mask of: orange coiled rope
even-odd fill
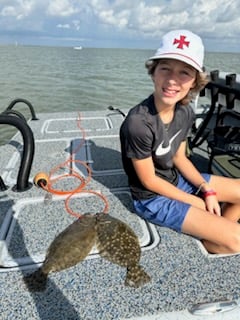
[[[68,160],[58,165],[52,169],[47,177],[43,179],[39,179],[40,182],[37,182],[37,185],[41,186],[43,189],[52,194],[59,195],[69,195],[65,201],[65,207],[68,213],[77,218],[81,218],[83,214],[78,213],[72,210],[69,203],[71,198],[78,193],[88,193],[93,194],[99,197],[104,203],[104,209],[101,211],[107,214],[109,206],[107,199],[104,195],[96,191],[89,189],[85,189],[86,185],[90,182],[92,176],[92,172],[90,166],[84,161],[73,159],[73,155],[77,153],[84,144],[86,138],[85,134],[85,130],[81,126],[81,118],[79,112],[77,123],[78,128],[82,134],[82,140],[79,144],[75,150],[73,150]],[[52,186],[61,180],[70,177],[79,181],[78,187],[68,190],[57,189]],[[77,171],[73,169],[73,164],[75,163],[82,166],[86,169],[87,173],[87,177],[85,178],[80,175]],[[70,173],[62,174],[54,178],[53,177],[59,171],[63,169],[63,168],[67,168]],[[42,177],[41,173],[38,177]]]

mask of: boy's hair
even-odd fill
[[[207,73],[197,71],[196,82],[195,80],[196,84],[195,87],[190,90],[189,93],[179,102],[183,105],[186,105],[190,103],[192,99],[193,101],[199,93],[206,85],[210,80],[210,78]],[[160,58],[159,60],[148,60],[145,64],[146,69],[147,67],[148,73],[148,74],[152,76],[156,68],[159,63]]]

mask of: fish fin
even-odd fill
[[[23,278],[25,283],[27,287],[30,292],[41,291],[45,291],[47,283],[47,280],[48,274],[42,272],[41,268],[39,268],[39,269],[32,273],[27,275]]]
[[[125,283],[126,286],[135,287],[133,288],[138,288],[143,285],[144,285],[150,281],[151,279],[151,278],[144,270],[141,266],[137,265],[136,266],[132,266],[127,268],[127,273]]]

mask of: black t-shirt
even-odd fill
[[[174,166],[172,160],[182,141],[186,140],[189,131],[192,126],[195,116],[191,106],[176,105],[174,117],[167,130],[163,123],[155,107],[153,94],[148,97],[148,98],[130,110],[127,116],[121,126],[120,131],[121,148],[123,165],[125,171],[128,176],[129,184],[133,198],[136,199],[144,199],[151,198],[157,194],[145,188],[139,180],[135,171],[131,160],[132,158],[141,159],[152,157],[156,175],[177,186],[178,178],[178,171]]]

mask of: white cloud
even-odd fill
[[[210,0],[147,0],[75,0],[0,0],[0,33],[2,34],[8,30],[15,31],[24,30],[27,38],[27,31],[37,30],[45,36],[48,35],[53,38],[60,37],[59,30],[63,28],[62,37],[69,38],[81,37],[85,39],[89,38],[98,41],[104,41],[104,38],[109,44],[113,39],[116,43],[118,39],[128,42],[135,39],[140,43],[142,38],[145,42],[159,41],[163,33],[171,29],[178,28],[185,28],[197,33],[209,41],[213,38],[218,39],[219,46],[223,40],[225,47],[228,40],[232,43],[235,41],[236,47],[239,47],[238,41],[240,30],[240,0],[220,0],[216,1]]]
[[[68,24],[59,24],[58,23],[57,28],[66,29],[70,29],[70,25]]]
[[[3,6],[1,10],[0,11],[0,15],[4,17],[13,16],[11,17],[16,17],[17,19],[21,19],[30,15],[34,7],[35,0],[17,0],[15,1],[11,1],[14,2],[10,5]],[[9,0],[8,4],[10,2]]]
[[[98,14],[98,18],[99,18],[101,22],[114,26],[118,28],[123,28],[127,26],[128,25],[129,15],[130,15],[128,11],[126,10],[124,10],[118,13],[115,13],[111,8],[110,10],[106,10],[102,11]]]
[[[81,24],[79,20],[73,20],[72,23],[75,28],[77,31],[80,30],[80,26]]]
[[[186,23],[189,14],[185,11],[179,12],[172,14],[169,12],[165,14],[165,6],[147,6],[142,1],[132,14],[132,18],[131,27],[132,28],[150,36],[151,37],[159,37],[161,36],[160,32],[164,32],[167,28],[168,31],[170,25],[172,30],[174,28],[179,28]]]
[[[70,16],[78,12],[79,10],[75,5],[71,3],[73,1],[69,0],[52,0],[51,2],[50,0],[47,10],[47,14],[54,16]]]
[[[12,6],[5,6],[7,7],[3,7],[0,13],[0,15],[4,17],[7,16],[16,16],[17,14],[17,13],[14,7]]]

